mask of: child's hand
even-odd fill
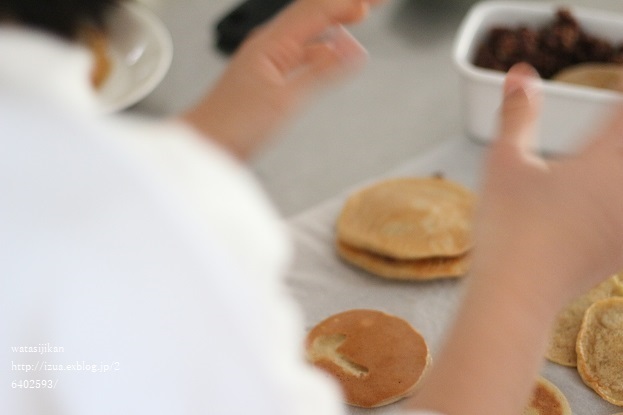
[[[499,278],[512,287],[529,295],[540,297],[550,307],[557,307],[623,268],[623,105],[616,108],[613,116],[597,132],[584,149],[573,156],[548,162],[531,151],[534,128],[539,110],[540,92],[535,73],[528,65],[518,65],[509,72],[506,80],[499,139],[493,143],[486,169],[480,219],[477,225],[476,248],[486,255],[476,255],[474,275],[485,269],[496,269]],[[502,271],[510,269],[525,271],[520,281],[506,281]]]
[[[539,108],[540,90],[536,72],[526,64],[513,67],[507,75],[499,135],[489,150],[475,231],[473,259],[462,304],[433,367],[420,390],[408,404],[408,408],[424,408],[447,414],[518,414],[524,408],[534,386],[535,377],[539,372],[555,315],[565,303],[623,267],[623,105],[616,110],[614,116],[595,136],[589,145],[575,156],[549,161],[537,156],[531,149]]]
[[[274,133],[285,124],[302,103],[318,87],[355,69],[364,61],[365,51],[357,41],[349,35],[342,25],[360,21],[367,15],[368,4],[377,3],[381,0],[297,0],[277,15],[274,19],[251,35],[240,47],[223,76],[209,95],[196,107],[184,115],[185,119],[242,158],[248,158]]]

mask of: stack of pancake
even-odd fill
[[[471,191],[455,182],[439,177],[416,178],[405,177],[386,180],[367,187],[351,195],[346,201],[338,218],[336,228],[337,239],[336,244],[338,254],[346,261],[379,276],[393,279],[422,280],[463,276],[466,272],[469,264],[469,252],[472,246],[471,234],[473,213],[476,199]]]

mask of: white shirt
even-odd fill
[[[342,414],[337,387],[304,363],[302,355],[302,327],[299,312],[282,290],[281,279],[289,261],[289,245],[280,221],[252,176],[227,154],[182,124],[98,115],[88,80],[90,58],[85,50],[37,33],[7,28],[0,29],[0,56],[4,57],[0,70],[0,361],[6,369],[0,372],[0,413],[16,415],[193,414]]]

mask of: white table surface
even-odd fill
[[[446,178],[457,181],[475,190],[479,187],[480,168],[485,147],[460,136],[448,140],[389,172],[361,183],[326,201],[291,218],[288,223],[296,247],[294,263],[288,276],[288,284],[294,296],[303,308],[308,329],[330,315],[353,308],[372,308],[400,316],[410,322],[425,338],[431,349],[434,363],[437,352],[460,299],[463,280],[459,279],[422,282],[393,281],[380,278],[342,262],[336,255],[334,249],[335,234],[334,225],[342,204],[349,193],[359,187],[385,177],[393,177],[406,175],[425,176],[441,172]],[[558,386],[568,399],[574,414],[583,415],[608,415],[621,412],[621,408],[611,405],[582,383],[576,369],[545,362],[541,374]],[[348,414],[396,414],[399,407],[398,403],[372,410],[348,407]]]

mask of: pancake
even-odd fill
[[[306,340],[307,357],[310,362],[337,380],[341,386],[345,402],[350,405],[368,408],[383,406],[408,396],[414,392],[431,360],[428,347],[423,336],[406,321],[398,317],[377,310],[355,309],[336,314],[317,324],[309,333]]]
[[[558,387],[543,377],[539,377],[537,381],[529,403],[524,409],[522,413],[524,415],[571,415],[572,413],[568,400]]]
[[[457,277],[464,275],[469,267],[469,254],[464,254],[454,257],[442,257],[426,258],[411,260],[399,260],[375,254],[364,250],[351,247],[340,241],[337,241],[337,253],[344,260],[375,275],[390,279],[405,280],[427,280]]]
[[[336,226],[337,240],[348,246],[383,256],[401,260],[410,260],[434,257],[450,257],[463,255],[472,247],[471,232],[475,198],[471,191],[456,183],[439,177],[423,178],[408,177],[385,180],[367,187],[351,195],[346,201],[338,218]]]
[[[586,312],[577,339],[578,371],[583,381],[605,400],[615,405],[623,406],[623,297],[613,297],[593,303]]]
[[[538,378],[529,403],[523,411],[523,415],[571,415],[571,411],[570,406],[566,397],[557,386],[543,377]]]
[[[575,367],[577,363],[576,345],[577,339],[585,312],[594,303],[600,300],[608,298],[614,295],[620,295],[618,289],[617,277],[613,276],[595,287],[584,295],[576,299],[569,304],[558,314],[553,326],[548,347],[546,354],[546,358],[552,362],[571,367]]]
[[[602,63],[592,62],[574,65],[564,69],[552,77],[552,80],[571,84],[610,90],[620,90],[622,82],[623,65],[611,63]]]
[[[613,279],[615,284],[615,288],[613,290],[613,294],[617,295],[618,296],[623,296],[623,274],[618,274],[613,277]]]

